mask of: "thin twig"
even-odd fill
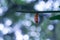
[[[60,13],[60,11],[32,11],[22,10],[20,11],[15,11],[17,12],[28,13]]]

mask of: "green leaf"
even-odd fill
[[[60,20],[60,15],[56,15],[58,16],[53,16],[48,19],[52,20]]]
[[[26,4],[25,0],[13,0],[15,4],[19,5],[23,4],[22,5]]]

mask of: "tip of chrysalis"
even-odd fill
[[[34,21],[37,23],[38,25],[38,21]]]
[[[36,12],[35,17],[34,19],[36,24],[38,24],[38,12],[37,14]]]

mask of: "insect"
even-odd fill
[[[40,14],[36,13],[34,19],[36,24],[37,23],[39,22],[39,15]]]
[[[42,14],[36,13],[34,17],[35,23],[39,25],[40,24],[43,22],[44,18]]]

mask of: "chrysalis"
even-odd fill
[[[35,23],[39,25],[40,24],[42,23],[44,19],[43,14],[36,13],[34,17]]]
[[[37,23],[38,25],[39,21],[39,14],[37,12],[35,15],[34,21],[35,19],[35,23]]]

